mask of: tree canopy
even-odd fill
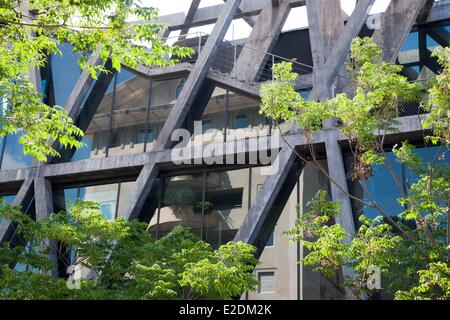
[[[225,244],[214,250],[209,243],[201,241],[186,228],[176,227],[168,234],[157,240],[146,230],[147,224],[134,221],[130,222],[121,218],[114,220],[106,220],[102,214],[98,203],[79,201],[66,212],[57,213],[37,222],[21,212],[19,208],[3,204],[0,210],[0,216],[17,223],[16,237],[21,239],[22,245],[12,247],[5,243],[0,246],[0,299],[74,299],[81,300],[104,299],[131,299],[135,300],[148,299],[229,299],[239,296],[245,291],[254,290],[257,281],[252,273],[257,261],[254,256],[255,247],[239,242]],[[62,276],[69,270],[70,277],[55,277],[53,271],[58,268]],[[55,265],[55,255],[59,256],[60,266]]]
[[[105,67],[106,61],[111,60],[113,70],[120,71],[122,64],[133,68],[140,64],[160,67],[173,64],[178,58],[190,55],[191,49],[167,45],[159,36],[159,31],[164,30],[166,26],[157,23],[158,9],[141,6],[139,1],[123,0],[91,0],[87,1],[51,0],[6,0],[0,2],[0,97],[3,106],[0,113],[0,137],[22,131],[19,141],[24,147],[24,153],[32,155],[34,159],[45,162],[50,157],[61,156],[52,143],[56,141],[64,147],[77,148],[83,144],[79,141],[83,133],[74,123],[63,106],[50,106],[43,103],[43,95],[39,90],[41,83],[31,83],[33,72],[38,72],[48,61],[48,56],[62,54],[59,45],[63,43],[70,45],[79,57],[79,65],[96,80],[100,72],[113,72]],[[103,62],[96,65],[90,58],[91,54],[98,54]],[[130,23],[138,20],[143,23]]]
[[[450,131],[450,84],[449,80],[450,62],[450,48],[440,48],[434,52],[442,66],[442,71],[430,84],[425,95],[423,88],[400,74],[403,67],[382,61],[381,50],[370,38],[357,38],[353,41],[347,67],[347,73],[353,85],[351,94],[341,93],[332,98],[322,102],[304,100],[295,90],[294,80],[297,76],[289,63],[282,63],[274,66],[275,82],[263,85],[261,90],[262,102],[261,113],[279,121],[294,121],[305,135],[309,146],[310,155],[296,151],[297,156],[310,165],[321,171],[341,190],[346,190],[333,180],[316,159],[314,145],[314,131],[321,130],[324,119],[335,118],[338,127],[347,139],[353,159],[348,178],[359,182],[364,192],[363,198],[347,192],[347,196],[364,208],[373,208],[379,215],[373,219],[361,214],[358,231],[352,240],[343,226],[336,223],[336,219],[341,213],[340,202],[330,201],[326,191],[320,190],[308,204],[309,211],[300,216],[295,226],[285,233],[294,241],[301,241],[309,251],[301,261],[328,276],[344,269],[351,270],[343,286],[352,290],[356,296],[373,296],[379,289],[372,286],[374,267],[379,268],[382,278],[382,293],[397,299],[450,299],[450,249],[449,244],[450,172],[448,164],[440,162],[448,150]],[[415,147],[406,140],[390,148],[385,142],[386,134],[398,132],[398,111],[402,103],[414,100],[427,113],[422,120],[425,147],[438,146],[433,161],[424,161],[415,152]],[[385,210],[386,204],[377,202],[365,183],[373,174],[375,166],[386,166],[400,195],[398,201],[404,210],[399,214]],[[409,168],[418,177],[406,185],[402,184],[387,154],[391,150],[396,161]]]

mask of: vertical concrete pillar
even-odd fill
[[[328,171],[331,178],[336,183],[330,182],[331,192],[333,201],[341,201],[341,212],[336,221],[339,224],[353,237],[355,234],[355,227],[350,199],[348,195],[349,191],[348,190],[345,167],[341,149],[334,130],[329,130],[325,140],[326,153],[327,159]],[[346,242],[350,242],[352,239],[346,239]]]
[[[35,207],[36,221],[38,221],[49,217],[53,212],[53,193],[51,181],[42,177],[38,175],[34,180],[35,200]],[[52,269],[48,272],[54,276],[58,276],[58,265],[57,261],[58,257],[57,250],[57,245],[56,241],[44,240],[41,246],[45,247],[49,246],[51,251],[50,257],[54,263]]]

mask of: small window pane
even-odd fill
[[[212,128],[212,121],[210,120],[203,120],[202,123],[202,132],[203,134],[207,131]]]
[[[272,231],[267,241],[266,246],[266,247],[270,247],[274,245],[274,231]]]
[[[235,129],[239,129],[248,127],[248,122],[247,115],[243,114],[241,115],[237,115],[235,118],[235,123],[234,125]]]
[[[153,133],[152,129],[148,129],[147,134],[146,136],[146,130],[144,129],[140,129],[137,136],[137,143],[140,144],[146,142],[147,142],[151,143],[153,140]]]
[[[259,272],[258,275],[259,284],[259,288],[258,292],[261,293],[270,293],[274,292],[274,272]]]

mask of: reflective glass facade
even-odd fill
[[[118,212],[118,207],[122,208],[127,199],[122,195],[120,195],[120,189],[123,184],[126,191],[130,183],[115,183],[113,184],[102,185],[83,187],[66,189],[64,190],[65,204],[65,208],[69,207],[77,201],[78,198],[86,201],[95,201],[99,202],[101,211],[106,219],[111,220],[116,219]]]
[[[400,190],[395,181],[391,172],[386,165],[380,166],[374,166],[372,176],[365,181],[365,184],[369,193],[375,202],[389,215],[396,216],[405,209],[398,203],[397,199],[401,197],[403,192],[407,194],[408,186],[417,181],[418,177],[409,167],[400,163],[393,154],[392,152],[388,152],[387,157],[394,173],[402,189]],[[425,162],[431,162],[439,154],[436,160],[436,165],[446,164],[450,164],[450,149],[443,147],[430,147],[426,148],[417,148],[414,152]],[[378,211],[372,208],[362,207],[360,203],[352,200],[353,209],[355,218],[363,214],[371,218],[381,215]],[[349,181],[349,190],[356,196],[367,201],[368,197],[359,181]],[[344,158],[348,173],[351,167],[353,156],[349,155]]]

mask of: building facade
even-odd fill
[[[255,269],[255,276],[261,281],[257,291],[244,293],[241,299],[343,299],[345,294],[339,287],[342,276],[326,277],[298,263],[306,251],[300,243],[290,242],[284,232],[294,225],[298,215],[306,212],[308,203],[318,190],[327,190],[331,199],[343,201],[340,222],[350,234],[355,233],[359,214],[376,214],[354,203],[340,190],[330,183],[322,172],[299,160],[289,146],[282,141],[272,122],[259,113],[259,90],[262,83],[272,80],[272,64],[289,60],[299,75],[297,90],[303,97],[316,100],[326,98],[344,90],[345,80],[340,73],[352,39],[358,36],[371,36],[383,48],[383,58],[404,65],[404,73],[412,81],[427,82],[440,68],[430,52],[437,46],[448,46],[450,39],[450,1],[392,0],[384,12],[369,15],[374,1],[360,0],[350,16],[343,12],[338,0],[299,1],[295,0],[230,0],[211,7],[199,7],[199,1],[192,1],[190,14],[176,14],[159,17],[168,27],[163,36],[178,44],[194,48],[193,56],[171,67],[160,69],[142,66],[134,70],[124,66],[121,72],[102,75],[95,81],[84,76],[69,46],[61,45],[63,56],[50,56],[47,66],[41,70],[40,86],[47,104],[64,106],[79,127],[85,131],[84,146],[77,150],[62,150],[62,159],[51,159],[48,164],[36,163],[22,152],[19,133],[0,138],[0,196],[9,202],[20,206],[37,220],[55,211],[63,210],[78,198],[99,201],[105,218],[139,219],[148,223],[148,231],[156,237],[161,237],[177,225],[186,226],[214,246],[238,240],[256,245],[261,262]],[[352,159],[337,126],[324,123],[323,129],[312,138],[320,163],[328,174],[355,195],[364,196],[359,183],[346,178]],[[401,132],[388,137],[390,145],[407,139],[419,147],[423,144],[420,123],[420,106],[406,104],[398,110]],[[388,188],[393,184],[382,166],[375,171],[368,184],[380,202],[394,204],[399,194]],[[283,32],[282,28],[291,11],[299,8],[307,9],[309,27]],[[234,41],[223,40],[233,19],[244,19],[253,29],[247,38]],[[307,142],[297,127],[284,122],[281,127],[291,145],[302,153]],[[14,226],[7,221],[1,221],[0,240],[14,244]],[[415,179],[408,169],[396,164],[393,169],[407,181]],[[186,31],[212,22],[214,26],[210,34]],[[427,159],[433,155],[433,150],[418,149],[418,154]],[[175,129],[183,129],[181,143],[172,137]],[[394,206],[388,210],[394,215],[402,209]],[[370,23],[375,18],[381,23],[373,29]],[[182,163],[174,161],[175,154],[181,155]]]

